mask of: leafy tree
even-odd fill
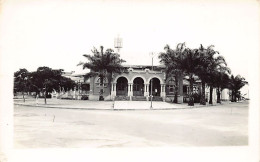
[[[59,82],[56,86],[58,85],[58,87],[54,88],[56,91],[60,91],[62,87],[63,88],[66,90],[66,91],[70,89],[73,89],[76,85],[75,81],[74,81],[69,78],[68,78],[61,76],[61,78],[57,81]]]
[[[230,80],[229,87],[231,90],[232,91],[231,96],[231,102],[236,102],[238,97],[239,99],[241,96],[240,92],[239,90],[245,85],[249,83],[244,79],[246,78],[244,78],[239,75],[238,74],[235,78],[233,75],[231,75]]]
[[[29,89],[28,79],[29,73],[27,70],[28,69],[22,68],[24,69],[21,69],[18,71],[14,73],[14,90],[15,94],[17,92],[22,92],[23,98],[24,103],[25,101],[24,92],[28,91]]]
[[[160,63],[163,63],[165,66],[165,70],[167,78],[172,76],[172,74],[174,74],[175,80],[175,88],[174,103],[177,103],[178,89],[179,84],[178,83],[178,78],[182,76],[181,62],[182,60],[182,52],[183,52],[185,47],[185,43],[179,43],[176,48],[175,50],[171,49],[169,45],[166,45],[164,48],[165,52],[161,52],[159,56],[157,57],[160,59]]]
[[[92,51],[93,55],[85,54],[83,56],[88,59],[88,62],[81,62],[77,65],[82,65],[83,69],[87,68],[90,69],[90,72],[85,75],[86,80],[87,79],[89,78],[98,76],[100,78],[100,82],[101,86],[99,100],[104,100],[103,94],[104,90],[103,84],[105,78],[108,78],[108,86],[111,93],[111,85],[112,77],[114,73],[121,73],[124,69],[124,67],[120,64],[126,61],[122,59],[120,59],[120,55],[116,53],[111,49],[107,49],[104,53],[104,48],[102,45],[99,52],[94,46],[94,49],[90,51]]]
[[[48,67],[43,66],[38,68],[37,71],[31,73],[30,79],[32,87],[32,89],[36,91],[37,92],[43,92],[44,94],[45,100],[45,104],[47,103],[46,101],[47,93],[51,92],[54,90],[59,91],[61,87],[61,86],[67,89],[70,89],[76,86],[75,82],[68,78],[63,77],[62,74],[63,70],[62,69],[56,70],[54,70]]]

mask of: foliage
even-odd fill
[[[241,98],[241,94],[239,90],[245,85],[249,83],[244,79],[246,78],[244,78],[239,75],[235,76],[235,77],[232,75],[231,74],[229,85],[229,87],[232,93],[231,96],[231,100],[232,102],[236,102],[238,97],[239,100]]]
[[[103,87],[104,79],[107,78],[108,80],[108,85],[111,92],[111,87],[112,75],[115,73],[121,73],[124,69],[124,67],[120,64],[126,61],[122,59],[120,59],[120,55],[116,53],[111,49],[107,49],[104,53],[104,48],[102,45],[99,52],[95,47],[93,48],[95,49],[91,50],[93,55],[86,54],[82,55],[86,58],[87,58],[88,62],[81,62],[77,65],[82,65],[83,69],[90,69],[90,72],[85,75],[86,80],[87,79],[89,78],[98,76],[100,79],[101,88],[100,91],[100,96],[99,100],[104,100],[103,95]]]
[[[237,97],[233,97],[239,95],[239,89],[246,83],[243,78],[237,76],[230,79],[229,80],[229,76],[231,72],[227,65],[227,64],[223,56],[219,55],[219,52],[214,50],[214,46],[212,44],[206,48],[201,45],[198,49],[194,49],[186,48],[184,42],[177,45],[176,50],[171,49],[169,45],[164,46],[165,52],[161,52],[159,56],[160,62],[166,66],[165,72],[166,70],[167,77],[171,76],[173,73],[176,77],[178,73],[188,76],[190,84],[190,89],[193,89],[194,77],[198,76],[201,81],[202,89],[201,96],[195,98],[200,98],[200,104],[206,105],[205,92],[206,83],[210,88],[210,98],[209,103],[212,104],[213,87],[217,89],[217,100],[220,104],[220,97],[221,91],[225,88],[232,88],[233,100]],[[189,105],[194,105],[194,96],[192,90],[189,95]]]
[[[54,90],[59,92],[62,86],[65,90],[68,90],[74,88],[76,85],[74,81],[73,81],[69,78],[63,77],[62,74],[63,70],[62,69],[56,70],[54,70],[48,67],[39,67],[37,70],[37,71],[31,73],[31,79],[30,77],[31,82],[34,86],[34,87],[40,91],[46,90],[46,92],[51,92]]]
[[[25,68],[21,69],[18,71],[14,73],[14,92],[24,92],[28,90],[28,81],[29,71],[28,73],[27,69],[23,69]]]
[[[29,89],[29,83],[28,79],[29,73],[27,70],[28,69],[22,68],[24,69],[21,69],[18,71],[14,73],[14,93],[18,92],[22,92],[23,98],[24,103],[25,101],[24,92],[28,91]]]
[[[178,44],[175,50],[171,49],[169,45],[166,45],[164,48],[165,52],[161,52],[159,56],[157,57],[160,59],[160,63],[163,63],[165,66],[166,77],[172,77],[172,74],[175,78],[175,88],[174,103],[177,103],[178,89],[178,78],[182,75],[181,62],[182,57],[182,53],[185,47],[185,44],[183,43],[179,43],[181,44]]]
[[[220,92],[222,88],[227,86],[227,83],[225,79],[228,75],[230,73],[230,69],[228,68],[225,60],[223,56],[219,55],[219,52],[214,50],[214,46],[212,45],[211,45],[206,48],[204,48],[202,44],[199,49],[197,51],[199,55],[200,60],[198,68],[196,73],[199,77],[201,79],[202,85],[202,95],[200,103],[201,104],[205,105],[205,83],[210,86],[210,99],[209,103],[212,104],[213,87],[217,88],[218,96],[218,101],[220,104]]]
[[[63,87],[65,89],[71,89],[75,87],[76,83],[70,79],[62,76],[63,69],[55,70],[54,70],[48,67],[43,66],[38,68],[37,71],[29,72],[25,69],[21,69],[18,71],[14,73],[14,91],[17,92],[25,92],[23,91],[31,92],[35,92],[39,95],[39,92],[45,92],[45,98],[48,92],[52,92],[53,90],[58,91]]]
[[[190,83],[190,87],[191,91],[189,93],[189,100],[188,105],[190,106],[194,106],[193,89],[194,77],[196,76],[198,67],[199,67],[200,63],[200,59],[198,54],[196,50],[187,48],[184,49],[181,63],[181,68],[184,74],[188,76],[188,79]]]

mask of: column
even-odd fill
[[[130,100],[132,95],[133,97],[133,84],[132,83],[128,83],[128,96],[130,96]]]
[[[130,83],[128,85],[128,96],[132,95],[131,94]]]
[[[128,86],[129,84],[129,89],[128,93],[129,91],[128,96],[130,97],[130,101],[132,101],[133,91],[133,83],[129,83]]]
[[[116,96],[116,83],[114,83],[114,96]]]
[[[164,98],[163,99],[164,102],[166,97],[165,90],[165,84],[161,84],[161,90],[160,97]]]
[[[111,97],[113,101],[116,95],[116,83],[111,83],[111,87],[112,85],[111,90]]]
[[[149,87],[148,89],[149,85],[150,84],[144,84],[145,89],[144,94],[144,96],[149,96]]]

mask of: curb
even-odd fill
[[[113,108],[108,109],[96,108],[79,108],[75,107],[77,108],[67,107],[62,107],[52,106],[38,105],[33,105],[25,104],[13,103],[16,105],[26,106],[30,107],[43,108],[49,108],[64,109],[68,109],[83,110],[113,110]]]
[[[175,108],[157,108],[149,109],[151,108],[145,109],[114,109],[114,105],[113,103],[113,107],[108,109],[100,108],[80,108],[74,107],[76,108],[69,107],[65,107],[67,106],[63,107],[54,106],[44,105],[36,105],[26,104],[14,103],[14,105],[18,105],[31,107],[46,108],[50,108],[63,109],[67,109],[84,110],[102,110],[119,111],[133,111],[152,110],[150,111],[155,110],[170,110],[187,109],[204,108],[208,108],[212,106],[219,106],[217,105],[205,105],[191,106]]]

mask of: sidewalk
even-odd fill
[[[114,102],[112,101],[98,101],[80,100],[71,100],[53,99],[47,99],[47,104],[44,103],[44,99],[38,99],[38,104],[37,104],[35,99],[26,99],[26,101],[24,103],[23,100],[14,100],[14,104],[16,105],[20,105],[38,107],[54,108],[73,109],[79,109],[98,110],[113,110],[113,106]]]
[[[178,104],[165,102],[159,101],[153,101],[152,104],[152,108],[150,108],[151,106],[151,101],[115,101],[114,106],[114,110],[151,110],[149,109],[156,110],[162,110],[179,109],[183,109],[199,107],[205,107],[207,106],[200,105],[196,103],[194,106],[188,106],[188,104],[186,103]]]
[[[35,99],[28,99],[24,102],[20,99],[14,99],[14,104],[17,105],[29,106],[38,107],[52,108],[71,109],[77,109],[98,110],[150,110],[151,102],[149,101],[99,101],[79,100],[71,100],[51,99],[47,99],[47,104],[44,104],[44,99],[38,99],[38,104],[37,104]],[[195,103],[194,106],[190,106],[189,107],[187,103],[178,104],[159,101],[153,101],[152,104],[152,110],[165,110],[182,109],[186,109],[212,106],[210,105],[200,105],[199,103]],[[229,104],[227,103],[222,103],[225,104]]]

